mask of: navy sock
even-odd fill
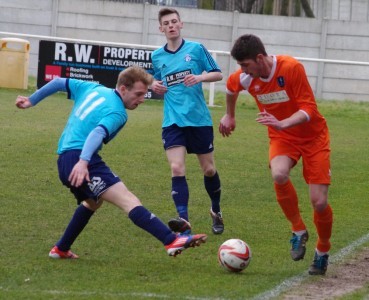
[[[64,233],[60,240],[55,245],[62,251],[68,251],[73,243],[89,221],[94,212],[87,208],[81,204],[77,208]]]
[[[130,211],[128,215],[132,222],[136,225],[149,233],[155,237],[159,240],[165,245],[172,243],[176,237],[176,235],[158,218],[144,207],[142,206],[137,206]]]
[[[221,186],[220,179],[218,174],[217,171],[213,177],[204,176],[204,182],[205,188],[211,200],[212,210],[215,214],[216,213],[220,212],[220,206]]]
[[[188,221],[188,209],[189,195],[189,191],[187,183],[186,178],[185,176],[174,176],[176,177],[172,177],[172,197],[174,201],[176,208],[177,211],[180,217],[183,218]]]

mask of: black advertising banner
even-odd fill
[[[117,79],[119,72],[133,65],[139,66],[147,70],[148,73],[153,74],[151,59],[152,50],[108,46],[50,41],[41,40],[39,44],[39,57],[38,68],[37,87],[39,88],[56,77],[72,78],[96,82],[111,88],[115,88]],[[163,97],[154,93],[150,89],[145,96],[146,99],[162,99]]]

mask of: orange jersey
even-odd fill
[[[227,93],[232,94],[238,93],[243,90],[247,90],[255,99],[260,111],[265,111],[275,116],[279,121],[289,117],[297,111],[303,111],[307,116],[309,120],[307,122],[282,130],[278,130],[268,125],[268,133],[270,138],[281,138],[298,143],[312,140],[318,135],[322,133],[327,126],[325,119],[318,111],[314,95],[306,76],[303,65],[295,59],[289,56],[273,56],[273,66],[269,78],[253,78],[245,73],[240,69],[229,76],[227,83]]]

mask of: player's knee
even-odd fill
[[[172,175],[175,176],[184,176],[185,174],[185,168],[184,164],[178,163],[172,163],[171,166]]]
[[[320,212],[325,210],[328,204],[328,196],[327,189],[321,188],[311,188],[310,191],[310,199],[312,206],[315,211]]]
[[[321,198],[311,199],[311,202],[314,210],[318,212],[321,212],[325,210],[327,206],[328,205],[327,200],[322,197]]]
[[[95,211],[100,208],[103,202],[103,200],[98,201],[100,202],[95,202],[94,200],[88,199],[90,200],[86,200],[81,203],[84,205],[84,206],[92,211]]]
[[[207,168],[203,169],[204,176],[211,177],[213,177],[215,175],[216,171],[216,169],[214,167],[210,166]]]
[[[213,170],[206,170],[208,171],[204,172],[204,175],[207,177],[213,177],[214,176],[216,172]]]
[[[272,178],[275,183],[280,185],[283,184],[287,182],[289,178],[289,174],[285,172],[279,171],[275,171],[273,172],[272,173]]]

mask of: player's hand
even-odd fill
[[[31,107],[32,105],[29,99],[29,97],[23,96],[18,96],[15,103],[16,106],[21,109],[25,109]]]
[[[167,91],[167,87],[163,85],[163,81],[160,81],[154,80],[153,84],[151,86],[151,90],[155,93],[161,95],[162,95]]]
[[[197,84],[201,82],[201,75],[199,75],[189,74],[184,77],[184,82],[183,80],[184,85],[188,86],[189,87]]]
[[[219,131],[222,135],[224,137],[228,137],[231,135],[232,131],[234,131],[236,127],[236,123],[235,118],[230,117],[227,113],[226,115],[224,115],[220,121],[219,127]]]
[[[257,122],[263,125],[270,126],[271,126],[277,129],[277,130],[281,130],[282,128],[282,123],[273,115],[265,111],[263,112],[258,113],[258,117],[256,119]]]
[[[84,160],[80,159],[74,166],[68,178],[72,186],[77,187],[81,186],[85,180],[89,183],[90,179],[88,169],[88,162]]]

